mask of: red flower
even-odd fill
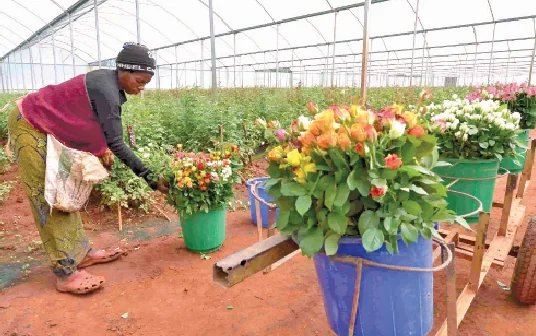
[[[357,144],[354,148],[355,151],[363,156],[364,156],[365,152],[364,154],[364,148],[362,144],[361,143],[357,143]]]
[[[376,197],[383,196],[385,193],[385,188],[379,188],[375,187],[371,189],[371,195]]]
[[[408,134],[415,136],[417,138],[418,138],[424,134],[425,134],[424,128],[420,125],[419,124],[417,125],[408,131]]]
[[[197,165],[197,169],[200,170],[204,169],[205,167],[204,163],[203,162],[199,162]]]
[[[435,121],[435,125],[438,129],[439,128],[440,133],[443,133],[446,129],[446,127],[447,125],[445,120],[437,120]]]
[[[403,163],[401,159],[395,154],[390,154],[384,159],[387,167],[388,168],[392,170],[395,170],[399,168]]]

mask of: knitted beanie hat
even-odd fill
[[[136,43],[132,42],[128,42],[123,45],[123,49],[119,53],[116,59],[116,66],[118,70],[133,71],[145,72],[147,73],[154,74],[154,70],[156,66],[156,63],[154,59],[150,50],[146,46]]]

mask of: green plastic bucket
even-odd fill
[[[221,209],[211,210],[208,212],[198,212],[181,220],[181,224],[184,240],[187,248],[192,251],[202,253],[212,252],[220,249],[225,239],[226,217],[226,209]]]
[[[492,203],[499,163],[499,159],[478,159],[474,160],[462,159],[452,159],[449,158],[441,160],[447,161],[452,166],[438,167],[434,167],[434,172],[442,177],[444,185],[449,185],[460,177],[460,179],[450,187],[450,190],[461,192],[471,195],[479,199],[482,203],[483,211],[490,212]],[[448,205],[448,209],[452,210],[458,215],[465,215],[473,212],[477,210],[479,205],[477,201],[468,198],[467,196],[453,193],[448,193],[447,199]],[[478,213],[465,218],[469,224],[474,224],[478,223]]]
[[[501,162],[500,167],[513,173],[518,173],[522,172],[524,167],[526,156],[527,148],[517,148],[516,152],[520,157],[516,159],[520,163],[519,165],[514,162],[515,158],[511,157],[504,158]],[[528,145],[529,138],[529,134],[530,130],[527,129],[522,131],[517,137],[517,141],[525,145]]]

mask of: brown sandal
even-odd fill
[[[122,249],[118,249],[114,251],[109,251],[101,250],[91,255],[88,254],[80,263],[78,266],[79,270],[85,268],[95,264],[104,263],[110,262],[118,259],[120,256],[125,254],[125,251],[121,250]]]
[[[105,278],[101,276],[95,276],[85,271],[77,271],[66,281],[57,280],[56,285],[57,290],[61,292],[70,293],[79,295],[88,293],[96,290],[103,287],[105,282]]]

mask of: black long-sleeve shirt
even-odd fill
[[[124,90],[120,90],[118,84],[118,74],[116,70],[95,70],[86,74],[86,86],[87,92],[92,109],[100,121],[107,145],[115,156],[118,158],[138,176],[144,178],[154,190],[156,187],[156,183],[148,180],[148,176],[150,171],[125,143],[123,138],[122,117],[122,106],[127,100]]]

